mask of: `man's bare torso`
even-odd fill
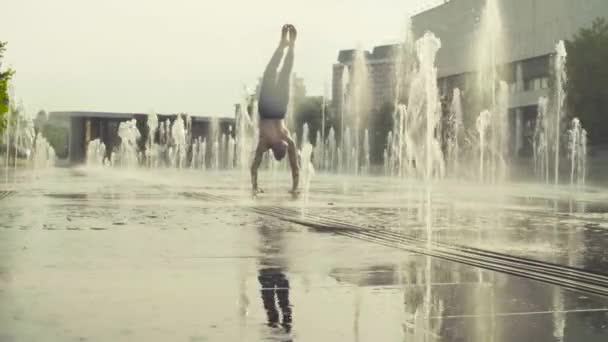
[[[285,141],[289,134],[287,128],[285,127],[284,120],[270,119],[261,119],[259,123],[259,141],[264,143],[267,146],[271,146],[280,142]]]

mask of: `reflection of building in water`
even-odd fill
[[[359,287],[379,290],[401,288],[403,312],[402,330],[405,340],[420,341],[522,341],[527,340],[554,341],[554,337],[563,336],[563,330],[566,324],[559,312],[555,315],[551,311],[552,307],[560,311],[560,304],[553,301],[562,301],[561,290],[547,285],[460,264],[424,256],[409,256],[402,263],[370,265],[366,267],[336,268],[329,274],[342,283],[350,283]],[[359,303],[360,289],[352,292],[356,303]],[[366,309],[364,301],[355,314],[362,314]],[[527,311],[540,311],[547,311],[543,314],[526,315]]]
[[[260,292],[263,305],[267,315],[268,325],[272,327],[282,327],[288,334],[291,330],[292,320],[292,307],[289,298],[289,281],[285,273],[286,264],[284,248],[284,242],[282,238],[282,229],[266,225],[262,222],[258,229],[260,237],[259,251],[261,256],[259,263],[258,279],[261,288]]]
[[[438,271],[435,260],[428,257],[412,257],[410,261],[400,264],[390,264],[374,265],[363,268],[341,268],[335,269],[329,274],[340,282],[354,283],[358,288],[375,288],[380,287],[395,288],[403,288],[403,305],[401,327],[401,331],[405,340],[420,341],[432,341],[439,340],[441,336],[443,307],[443,297],[435,294],[437,284],[432,283],[443,277],[437,277]],[[365,311],[365,307],[361,308],[357,307],[356,312],[355,323],[359,320],[360,311]],[[355,301],[359,306],[361,290],[356,290],[355,295]]]

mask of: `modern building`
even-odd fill
[[[372,100],[372,109],[376,109],[386,102],[394,102],[395,98],[395,90],[396,72],[395,65],[398,46],[395,45],[376,46],[371,52],[363,51],[363,58],[366,63],[367,70],[369,75],[369,83]],[[332,80],[332,99],[335,113],[341,113],[344,105],[344,96],[347,86],[349,75],[354,74],[353,69],[356,57],[357,50],[341,50],[338,56],[338,62],[333,65]]]
[[[496,1],[500,18],[504,51],[502,63],[504,81],[509,82],[510,96],[510,110],[514,151],[520,151],[524,143],[524,128],[532,126],[537,114],[537,105],[539,97],[548,95],[548,89],[554,52],[558,41],[571,39],[581,28],[589,27],[597,17],[608,17],[608,1],[604,0],[449,0],[440,5],[413,16],[412,25],[415,37],[419,38],[427,31],[433,32],[442,42],[436,61],[441,94],[448,95],[455,86],[465,91],[475,86],[477,66],[475,55],[475,43],[479,41],[481,16],[487,1]],[[391,46],[374,47],[373,52],[366,54],[371,75],[373,92],[376,98],[374,102],[376,106],[387,98],[394,96],[394,88],[393,83],[395,59],[390,53]],[[343,77],[344,67],[352,65],[354,50],[345,50],[339,52],[338,61],[333,68],[333,96],[335,109],[339,112],[342,105]]]
[[[141,144],[142,147],[148,136],[147,121],[148,114],[132,113],[96,112],[78,111],[68,111],[66,112],[51,112],[49,117],[55,122],[66,122],[69,127],[68,150],[68,158],[71,163],[80,163],[86,160],[86,151],[89,142],[95,139],[99,139],[106,145],[106,153],[111,153],[120,142],[118,134],[118,128],[121,122],[136,119],[138,129],[142,135]],[[219,128],[221,134],[230,132],[234,135],[234,129],[235,119],[226,117],[216,118],[204,116],[191,116],[192,123],[191,130],[191,139],[195,139],[199,137],[208,137],[211,130],[212,122],[216,123]],[[172,121],[178,116],[174,114],[170,115],[158,114],[158,121],[163,122],[168,119]]]
[[[512,131],[515,151],[519,151],[523,145],[524,127],[530,127],[537,114],[537,106],[539,97],[548,95],[548,88],[555,47],[558,41],[571,39],[581,28],[589,27],[597,17],[608,17],[608,1],[604,0],[492,0],[497,2],[500,16],[504,48],[505,81],[509,83],[510,93],[510,106],[513,124]],[[474,43],[479,39],[481,15],[487,0],[453,0],[413,17],[413,28],[417,38],[427,31],[433,31],[443,42],[437,57],[438,75],[440,79],[440,87],[443,92],[455,87],[465,90],[473,86],[476,77],[471,77],[477,69],[474,53]]]

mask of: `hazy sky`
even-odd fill
[[[170,0],[1,0],[0,41],[8,41],[8,50],[2,67],[11,66],[17,70],[15,88],[17,97],[22,99],[28,111],[85,110],[135,112],[184,112],[209,115],[231,115],[245,85],[253,87],[277,44],[282,23],[293,23],[299,30],[294,71],[305,80],[309,94],[322,94],[331,81],[331,65],[336,61],[338,50],[361,45],[366,48],[395,41],[400,37],[407,14],[430,0],[311,0],[289,1],[267,0]]]

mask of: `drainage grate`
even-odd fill
[[[0,190],[0,200],[4,199],[15,193],[14,191],[10,191]]]
[[[262,207],[258,206],[246,208],[250,211],[262,215],[273,217],[280,220],[306,226],[321,232],[329,232],[369,242],[454,262],[550,284],[577,291],[608,297],[608,274],[516,256],[460,245],[437,242],[431,242],[399,232],[383,229],[376,229],[354,225],[349,223],[323,217],[303,215],[292,209],[270,206]],[[190,197],[228,203],[230,199],[205,193],[192,193]]]

